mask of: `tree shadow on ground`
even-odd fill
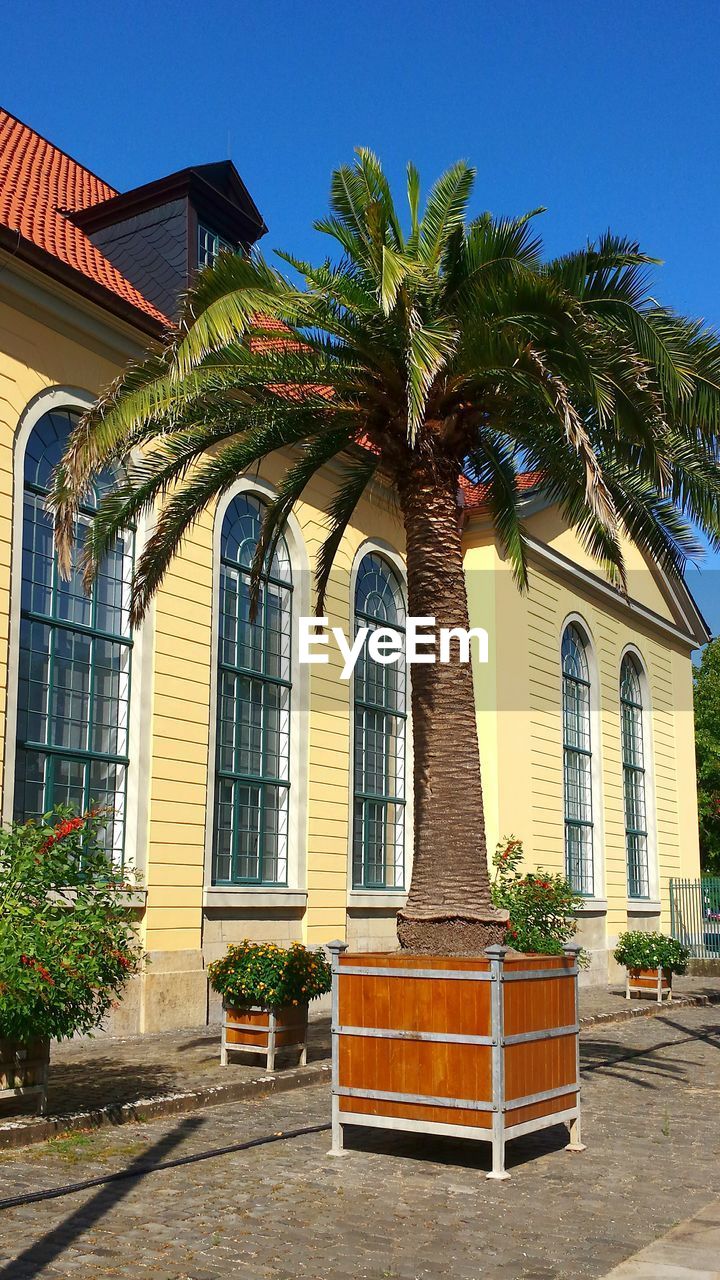
[[[45,1268],[50,1266],[81,1236],[91,1228],[132,1191],[151,1163],[155,1164],[165,1158],[204,1123],[203,1117],[190,1117],[179,1122],[177,1126],[144,1151],[126,1167],[121,1178],[117,1177],[101,1186],[91,1198],[27,1248],[0,1270],[0,1280],[34,1280]],[[43,1210],[38,1209],[38,1221]]]
[[[701,1042],[720,1050],[720,1027],[712,1024],[691,1029],[667,1015],[657,1015],[655,1022],[682,1033],[680,1037],[675,1037],[650,1046],[631,1048],[616,1041],[594,1036],[580,1040],[581,1075],[609,1075],[643,1089],[655,1089],[665,1080],[685,1082],[692,1068],[700,1069],[700,1064],[685,1053],[680,1063],[659,1056],[666,1050]]]
[[[177,1092],[183,1083],[177,1072],[170,1067],[152,1064],[129,1063],[108,1057],[94,1057],[84,1070],[77,1064],[51,1064],[48,1094],[48,1117],[79,1112],[95,1111],[110,1106],[120,1108],[125,1104]],[[0,1109],[0,1123],[12,1117],[12,1110]]]

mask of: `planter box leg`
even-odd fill
[[[300,1054],[299,1065],[303,1067],[307,1065],[307,1044],[306,1042],[302,1045]]]
[[[275,1062],[276,1030],[276,1017],[274,1011],[271,1010],[269,1016],[268,1044],[267,1051],[267,1072],[274,1072]]]
[[[332,1052],[331,1142],[330,1156],[339,1157],[344,1155],[343,1138],[343,1129],[340,1120],[340,1101],[337,1091],[339,1084],[338,1048],[339,996],[339,959],[343,952],[347,950],[347,943],[335,939],[327,945],[331,955],[332,969],[331,1020]]]
[[[47,1111],[47,1102],[49,1071],[49,1059],[43,1066],[41,1082],[42,1090],[39,1103],[38,1112],[39,1116],[45,1116]]]
[[[577,1116],[571,1123],[569,1127],[569,1141],[565,1149],[572,1152],[582,1152],[587,1149],[586,1145],[582,1143],[581,1134],[581,1121],[579,1109]]]
[[[493,1116],[492,1161],[492,1170],[486,1174],[486,1179],[497,1180],[506,1180],[510,1178],[510,1174],[506,1172],[505,1166],[504,1118],[502,1112]]]
[[[496,1109],[492,1119],[492,1170],[486,1175],[488,1179],[503,1180],[509,1178],[504,1165],[505,1156],[504,1113],[505,1094],[504,1029],[504,999],[502,985],[504,960],[507,948],[497,945],[492,945],[484,950],[490,961],[491,989],[492,1063],[492,1094]]]
[[[344,1147],[343,1128],[339,1118],[339,1099],[333,1096],[332,1101],[331,1149],[328,1154],[334,1157],[339,1157],[345,1155]]]

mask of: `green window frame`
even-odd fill
[[[107,481],[103,479],[78,513],[76,560],[69,581],[60,579],[54,547],[52,521],[45,509],[52,472],[81,413],[69,407],[49,411],[37,421],[28,439],[24,457],[24,498],[14,800],[14,816],[18,821],[40,816],[59,804],[73,805],[82,811],[99,806],[110,816],[103,838],[114,865],[121,870],[124,861],[132,643],[129,614],[133,553],[133,531],[119,537],[105,559],[90,593],[85,592],[78,566],[88,521]]]
[[[635,658],[627,653],[622,661],[620,679],[621,734],[628,897],[634,899],[648,899],[650,895],[644,739],[644,715],[641,670]]]
[[[591,687],[587,654],[588,642],[577,625],[569,624],[563,635],[561,655],[562,667],[562,701],[565,858],[567,876],[575,892],[590,897],[594,892],[594,847],[592,776]]]
[[[208,266],[213,266],[221,251],[234,251],[234,246],[215,232],[198,222],[198,268],[202,269]]]
[[[356,666],[354,676],[354,782],[352,881],[354,890],[403,890],[405,883],[406,694],[407,678],[404,651],[398,663],[380,664],[370,658],[366,641]],[[358,569],[354,597],[355,635],[363,626],[375,631],[386,626],[404,634],[406,617],[402,588],[398,576],[385,559],[375,552],[364,555]]]
[[[232,500],[223,519],[221,538],[217,692],[215,801],[212,878],[214,886],[287,885],[290,772],[292,575],[286,540],[281,536],[270,566],[262,575],[256,619],[250,622],[250,591],[251,569],[266,505],[253,494],[245,491]]]

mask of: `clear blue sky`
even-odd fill
[[[271,229],[263,246],[288,248],[302,255],[316,250],[311,221],[324,212],[330,171],[359,145],[372,146],[397,182],[411,157],[428,182],[459,156],[478,167],[477,208],[511,214],[544,204],[543,231],[551,254],[577,246],[607,227],[635,238],[666,263],[658,273],[657,297],[720,328],[720,256],[717,251],[720,196],[720,6],[717,0],[598,0],[590,5],[573,0],[346,0],[175,1],[26,0],[3,7],[1,103],[122,190],[191,164],[232,157]],[[720,557],[714,557],[692,586],[715,631],[720,631]]]

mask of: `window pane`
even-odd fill
[[[214,845],[214,882],[287,884],[291,676],[292,581],[286,542],[281,538],[270,568],[261,580],[255,620],[251,622],[250,573],[262,525],[263,505],[253,495],[241,494],[228,507],[221,534],[220,607],[218,644],[217,787]]]
[[[22,573],[21,609],[48,617],[52,611],[52,601],[54,556],[52,522],[43,509],[43,498],[29,492],[25,497],[24,508]]]
[[[562,645],[562,702],[566,873],[575,891],[587,895],[594,893],[593,826],[592,816],[592,764],[589,667],[585,640],[576,626],[569,626],[564,633]]]
[[[233,782],[219,777],[216,787],[215,853],[215,878],[217,882],[229,883],[232,878],[233,803]]]
[[[120,538],[110,553],[90,594],[86,594],[78,566],[90,514],[98,494],[91,495],[78,519],[74,568],[69,581],[60,580],[55,563],[51,523],[43,507],[53,468],[61,458],[69,432],[80,416],[70,409],[46,414],[35,426],[26,448],[18,698],[15,815],[20,820],[38,816],[60,803],[84,808],[93,800],[111,811],[105,842],[119,866],[122,859],[127,762],[130,671],[129,588],[132,565],[132,541],[130,535]],[[99,481],[97,492],[108,486],[109,477]],[[110,641],[108,633],[123,639]]]
[[[235,249],[232,244],[204,226],[198,224],[198,268],[202,268],[213,265],[221,251]]]
[[[106,850],[110,853],[115,867],[121,868],[124,843],[124,816],[126,785],[126,767],[112,762],[94,760],[90,765],[88,787],[88,801],[91,806],[102,810],[107,820],[107,825],[104,838]]]
[[[18,747],[16,757],[15,786],[15,815],[30,815],[41,816],[45,810],[46,782],[45,773],[47,758],[44,754]]]
[[[235,786],[235,801],[234,820],[237,852],[236,856],[235,877],[238,881],[260,880],[261,809],[262,789],[257,786],[244,785],[238,782]]]
[[[367,643],[363,648],[354,672],[354,783],[355,797],[353,821],[353,885],[357,888],[402,888],[404,883],[405,733],[406,677],[404,656],[395,664],[380,664],[369,658]],[[358,571],[355,595],[355,630],[387,626],[402,631],[405,623],[405,608],[399,580],[386,561],[374,554],[363,557]]]
[[[642,688],[639,668],[631,655],[626,655],[622,663],[620,680],[621,726],[628,889],[630,898],[649,897],[649,868],[644,756]]]
[[[89,726],[89,702],[91,667],[91,640],[89,636],[58,628],[53,632],[52,679],[50,694],[50,721],[49,740],[53,745],[73,750],[87,750],[89,746],[88,736]]]
[[[60,756],[53,756],[49,762],[52,776],[52,804],[68,805],[81,810],[85,809],[89,801],[86,790],[87,778],[87,763],[81,760]]]

